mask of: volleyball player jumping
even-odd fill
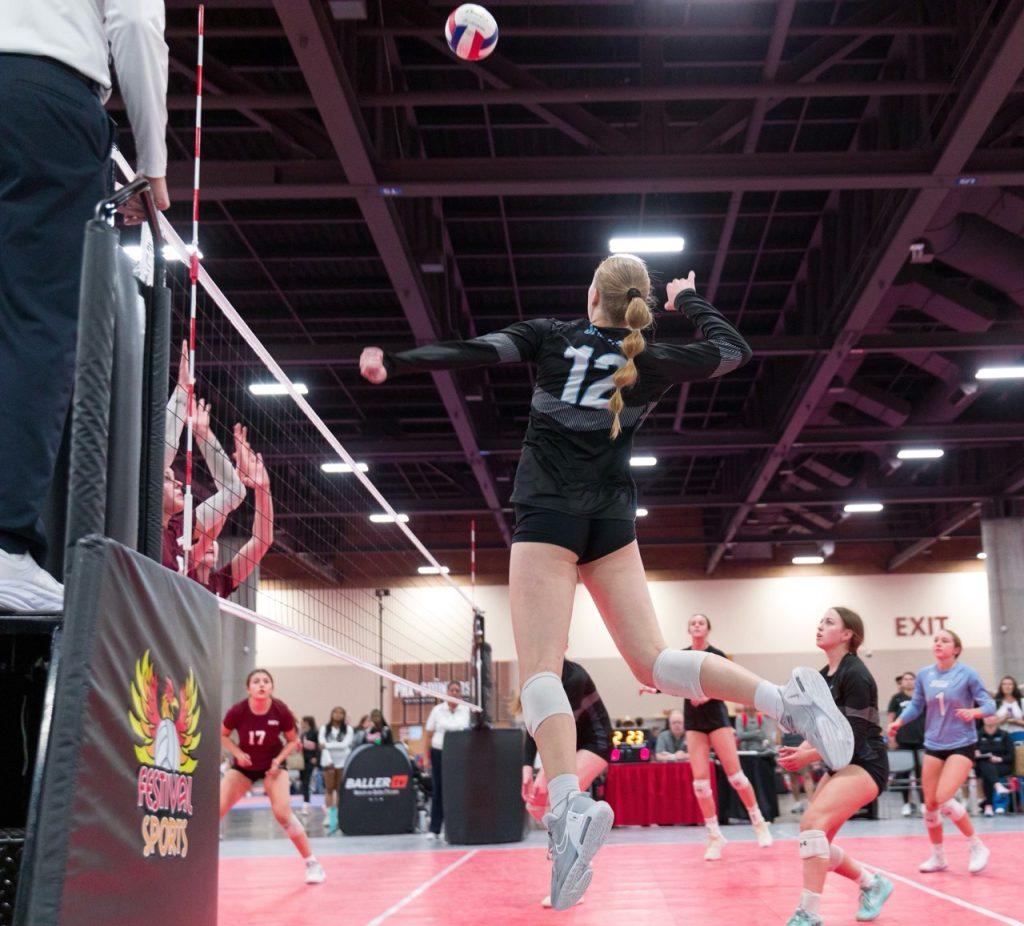
[[[221,734],[222,747],[235,760],[222,779],[220,793],[220,819],[224,818],[230,809],[243,797],[253,784],[263,779],[275,818],[306,862],[306,884],[322,883],[326,877],[322,867],[312,852],[305,829],[291,808],[288,772],[283,768],[288,755],[301,749],[294,716],[286,704],[273,697],[274,684],[271,674],[264,669],[254,669],[248,676],[246,682],[248,697],[232,706],[224,717]],[[230,737],[231,731],[237,731],[239,742],[235,743]]]
[[[446,342],[388,355],[375,346],[364,349],[359,363],[362,376],[377,385],[393,375],[527,361],[537,364],[537,383],[512,498],[516,511],[509,580],[511,616],[521,679],[524,722],[537,743],[547,775],[551,811],[546,815],[552,859],[551,900],[556,909],[570,909],[583,894],[592,878],[590,863],[610,832],[614,816],[609,805],[581,793],[576,766],[576,729],[560,674],[578,578],[585,583],[618,649],[639,681],[677,697],[712,697],[752,704],[809,740],[834,769],[848,764],[854,743],[849,724],[835,706],[823,677],[812,669],[798,668],[783,689],[723,658],[704,652],[673,650],[666,646],[654,611],[635,535],[636,490],[629,472],[632,435],[672,384],[723,376],[750,360],[750,346],[716,309],[695,293],[694,275],[668,283],[666,310],[683,312],[701,332],[704,340],[687,345],[647,344],[642,332],[654,323],[648,303],[652,286],[644,261],[621,253],[600,262],[587,293],[587,317],[574,322],[535,318],[468,341]]]
[[[975,831],[966,809],[956,798],[957,791],[966,781],[973,767],[978,736],[974,721],[996,712],[996,705],[974,669],[957,661],[962,651],[962,644],[958,635],[950,630],[940,630],[933,638],[933,651],[936,662],[918,672],[912,701],[889,727],[889,735],[893,737],[900,727],[916,718],[926,706],[925,747],[921,784],[925,802],[924,822],[932,845],[932,855],[918,867],[924,874],[948,869],[944,851],[942,816],[949,818],[970,842],[969,871],[977,874],[986,867],[990,852]]]

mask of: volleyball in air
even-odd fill
[[[452,11],[446,20],[445,29],[446,40],[452,51],[461,59],[469,61],[477,61],[485,58],[493,51],[497,44],[499,33],[497,22],[488,10],[477,4],[467,3],[461,5]]]

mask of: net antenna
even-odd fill
[[[181,545],[183,552],[180,569],[183,574],[187,574],[193,543],[193,460],[195,417],[195,381],[197,298],[199,270],[199,222],[203,67],[204,45],[204,4],[198,6],[196,86],[191,242],[189,258],[190,294],[190,305],[188,339],[188,370],[186,428],[186,454],[185,475],[183,487],[185,499]]]

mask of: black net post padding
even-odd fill
[[[127,546],[136,547],[139,535],[140,465],[143,422],[142,409],[142,392],[145,308],[136,283],[130,258],[118,249],[116,272],[115,329],[110,411],[107,474],[106,535]]]
[[[170,362],[171,316],[171,292],[163,283],[162,274],[156,274],[154,280],[154,285],[147,295],[147,316],[145,329],[142,414],[143,418],[140,466],[139,534],[138,550],[158,563],[161,559],[162,523],[162,503],[166,408]]]
[[[23,863],[15,926],[86,926],[145,922],[149,926],[217,926],[218,803],[220,747],[220,614],[217,599],[199,585],[104,537],[88,536],[77,545],[67,586],[62,658],[57,678],[48,752],[34,825]]]
[[[102,220],[94,219],[86,224],[80,300],[72,421],[66,541],[66,573],[75,568],[71,555],[77,541],[89,534],[103,534],[106,524],[107,452],[108,448],[111,382],[113,362],[116,286],[116,261],[119,238],[117,231]]]

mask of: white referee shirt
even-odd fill
[[[152,177],[166,176],[167,153],[166,149],[168,49],[164,39],[164,0],[0,0],[0,51],[50,57],[70,66],[104,88],[104,102],[109,98],[112,84],[109,63],[111,54],[135,139],[137,152],[136,172]]]
[[[443,702],[433,707],[426,724],[426,730],[432,733],[431,748],[439,750],[443,749],[444,734],[448,731],[456,731],[469,729],[471,721],[470,710],[466,705],[459,704],[453,712],[447,702]]]

